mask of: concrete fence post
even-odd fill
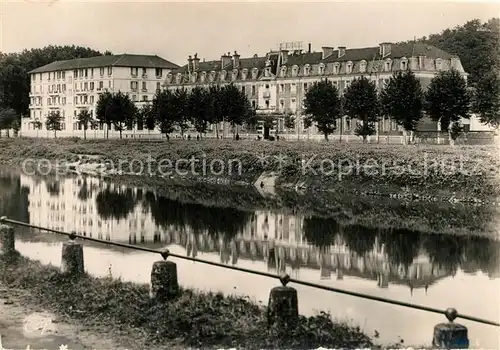
[[[450,322],[437,324],[434,328],[433,338],[432,345],[434,347],[446,349],[469,349],[468,329],[464,326],[453,322],[457,316],[457,312],[454,308],[450,308],[445,311],[445,315]]]
[[[174,262],[166,260],[169,255],[169,251],[165,250],[162,254],[163,260],[154,262],[151,273],[150,298],[160,302],[163,302],[171,299],[175,297],[179,294],[179,289],[177,273],[177,267]]]
[[[84,264],[83,245],[73,239],[77,238],[72,234],[68,242],[63,243],[62,250],[61,269],[61,273],[69,275],[75,277],[79,277],[85,273]]]
[[[282,286],[275,287],[271,289],[269,298],[267,314],[269,326],[274,326],[280,328],[295,324],[298,318],[298,301],[297,290],[291,287],[288,287],[287,284],[290,280],[290,275],[284,274],[280,279]]]
[[[16,252],[15,249],[15,235],[13,227],[7,225],[1,224],[0,225],[0,255],[3,256],[11,256]]]

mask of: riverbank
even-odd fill
[[[55,267],[47,266],[20,256],[13,262],[0,257],[0,280],[5,287],[15,289],[22,289],[26,292],[19,297],[22,303],[52,312],[63,322],[72,322],[86,331],[113,339],[130,340],[136,348],[169,349],[180,347],[189,347],[209,349],[234,347],[249,349],[276,348],[316,348],[321,346],[329,348],[366,348],[372,345],[370,339],[357,328],[341,323],[332,321],[328,315],[322,314],[315,317],[300,317],[298,326],[295,331],[289,329],[270,333],[267,326],[266,308],[244,298],[195,291],[183,289],[177,299],[160,305],[150,300],[148,286],[122,282],[113,278],[97,278],[86,275],[76,282],[61,275]]]
[[[251,186],[255,184],[302,192],[329,191],[426,201],[481,202],[498,202],[500,191],[497,174],[500,167],[500,156],[492,146],[456,146],[361,144],[286,142],[215,140],[178,140],[155,142],[128,140],[107,140],[4,138],[0,140],[0,163],[29,166],[39,165],[38,161],[45,160],[59,164],[59,170],[110,176],[131,174],[213,184]]]

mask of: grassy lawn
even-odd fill
[[[315,317],[300,317],[296,328],[278,329],[268,329],[265,307],[243,298],[183,289],[177,299],[162,304],[150,300],[148,286],[122,282],[112,278],[95,278],[87,275],[76,281],[61,275],[56,267],[46,266],[22,257],[13,262],[0,257],[0,281],[5,287],[24,290],[22,303],[53,312],[64,321],[75,323],[88,330],[111,337],[123,338],[128,335],[134,344],[140,343],[142,348],[170,349],[174,346],[185,346],[208,349],[235,347],[249,349],[276,348],[316,348],[321,346],[329,348],[367,348],[372,344],[369,338],[357,328],[346,324],[332,321],[329,315],[322,313]]]

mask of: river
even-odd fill
[[[244,211],[236,208],[219,208],[180,202],[140,188],[131,188],[99,178],[76,176],[63,178],[27,176],[23,174],[0,172],[0,214],[35,225],[77,233],[107,240],[167,249],[176,253],[231,265],[276,273],[286,273],[295,278],[354,291],[442,309],[453,306],[461,313],[496,321],[500,320],[500,242],[485,238],[472,238],[416,232],[339,225],[335,220],[296,214],[284,214],[277,210]],[[300,314],[311,315],[321,310],[330,312],[334,318],[357,325],[369,335],[379,334],[375,341],[384,344],[399,342],[416,346],[430,343],[434,325],[445,321],[444,316],[296,285],[298,293]],[[278,283],[268,278],[174,258],[178,266],[179,283],[185,287],[243,295],[266,305],[270,289]],[[125,281],[148,283],[152,265],[159,257],[149,253],[126,250],[85,242],[85,269],[93,275],[121,277]],[[24,256],[58,266],[60,262],[63,237],[32,230],[17,230],[16,247]],[[498,328],[462,320],[456,320],[468,327],[471,347],[500,348]]]

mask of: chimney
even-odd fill
[[[221,69],[223,69],[227,67],[227,66],[231,64],[231,57],[230,53],[225,54],[221,55]]]
[[[385,57],[391,54],[391,43],[385,42],[379,44],[379,50],[380,56]]]
[[[192,57],[190,54],[188,57],[188,72],[191,72],[192,68]]]
[[[234,51],[233,58],[233,68],[237,68],[236,69],[240,67],[240,55],[236,52],[238,51]]]
[[[332,55],[334,50],[334,48],[332,47],[322,47],[323,52],[322,57],[322,59],[324,59]]]
[[[343,57],[345,54],[346,47],[342,46],[339,46],[338,49],[338,58]]]
[[[288,57],[288,51],[286,50],[281,50],[281,64],[284,65],[287,63]]]
[[[310,42],[308,45],[308,53],[311,53],[311,48],[312,44]]]
[[[199,66],[200,59],[197,57],[197,53],[196,52],[192,61],[192,63],[193,71],[194,71],[198,70]]]

